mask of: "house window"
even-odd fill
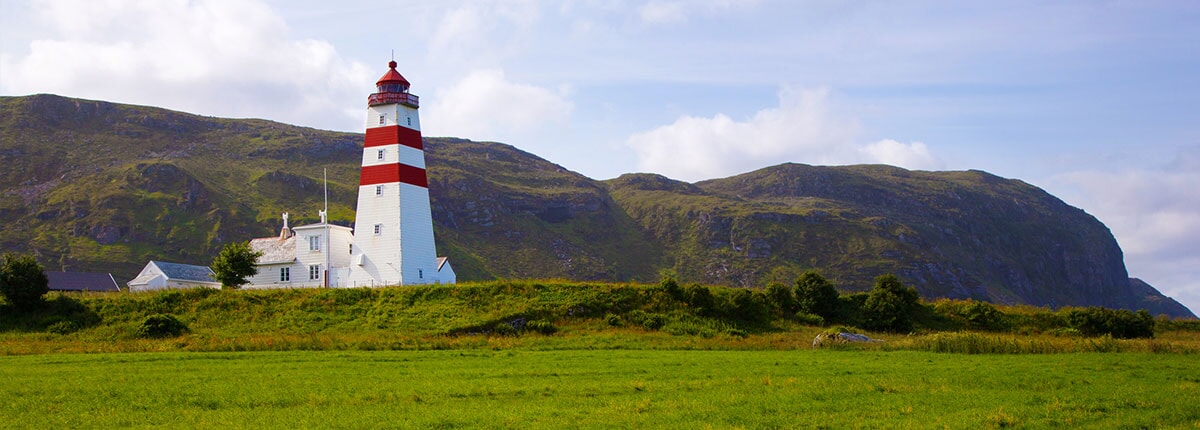
[[[282,267],[284,268],[280,268],[280,282],[290,282],[290,268],[288,267]]]
[[[378,150],[377,151],[377,160],[384,160],[385,156],[385,150],[381,149],[380,149]]]
[[[384,125],[386,122],[386,115],[379,115],[379,125]]]
[[[375,224],[374,227],[374,234],[377,235],[381,235],[382,229],[383,224]]]
[[[375,191],[375,195],[378,196],[382,196],[383,194],[384,186],[382,185],[376,185]]]
[[[423,279],[423,269],[418,269],[418,272],[419,278]]]
[[[309,280],[320,280],[320,265],[309,265]]]
[[[309,236],[310,251],[321,251],[321,236]]]

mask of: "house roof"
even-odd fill
[[[149,283],[153,279],[161,275],[153,273],[147,273],[139,276],[127,282],[127,285],[133,286],[134,285],[144,285]]]
[[[437,270],[441,271],[444,265],[449,261],[447,257],[438,257],[436,262]]]
[[[262,252],[262,255],[258,259],[257,264],[272,264],[289,263],[295,261],[295,246],[296,240],[294,235],[285,239],[281,239],[277,237],[260,238],[252,239],[249,244],[253,251]]]
[[[213,277],[214,273],[209,267],[157,261],[151,261],[170,279],[212,283],[217,282]]]
[[[49,289],[53,291],[119,291],[118,285],[110,273],[87,272],[46,272],[49,283]]]

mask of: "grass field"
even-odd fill
[[[0,422],[5,428],[165,427],[346,428],[558,427],[791,428],[987,428],[1011,427],[1200,428],[1200,362],[1191,354],[1095,353],[1014,355],[970,355],[907,351],[657,351],[636,350],[498,351],[476,349],[439,351],[314,351],[203,353],[57,354],[0,357]]]

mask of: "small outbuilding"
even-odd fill
[[[49,272],[45,272],[48,279],[48,289],[51,291],[69,291],[76,292],[89,291],[112,292],[120,291],[118,284],[110,273],[86,272]]]
[[[127,283],[130,291],[144,291],[166,289],[170,288],[178,289],[204,287],[218,289],[222,286],[215,278],[215,274],[209,267],[157,261],[150,261],[136,277]]]

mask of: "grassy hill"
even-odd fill
[[[928,297],[952,297],[1050,306],[1101,305],[1191,317],[1190,311],[1143,283],[1130,284],[1116,241],[1100,221],[1030,185],[981,172],[916,172],[885,166],[821,167],[787,164],[732,177],[690,184],[642,173],[598,182],[508,145],[449,138],[425,138],[432,206],[439,253],[451,256],[460,279],[531,278],[652,282],[662,270],[673,270],[682,281],[757,287],[773,280],[790,281],[804,269],[818,269],[845,291],[864,291],[874,276],[893,271]],[[212,118],[147,107],[39,95],[0,98],[0,149],[0,177],[0,249],[33,253],[50,270],[111,271],[120,282],[130,279],[150,259],[206,265],[225,243],[276,234],[281,212],[290,212],[296,225],[316,221],[322,197],[322,169],[328,169],[331,222],[346,225],[353,223],[362,134],[325,131],[267,121]]]

